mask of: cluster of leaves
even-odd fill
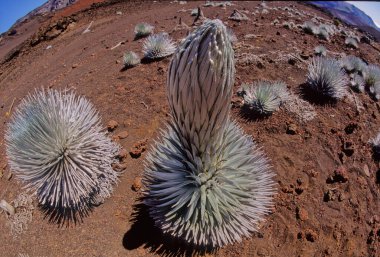
[[[93,204],[98,204],[111,195],[112,187],[116,182],[118,174],[112,169],[111,165],[114,161],[114,157],[119,148],[106,136],[101,127],[99,115],[90,102],[83,97],[77,96],[72,92],[65,92],[54,90],[42,90],[29,95],[23,100],[13,116],[5,135],[7,156],[9,165],[14,174],[35,193],[40,204],[52,209],[67,209],[85,213]]]
[[[354,56],[350,55],[342,58],[340,62],[341,67],[345,69],[348,74],[350,74],[350,84],[355,90],[359,92],[364,92],[366,88],[367,90],[374,99],[379,100],[380,98],[380,67],[376,65],[371,64],[367,65],[361,58]]]
[[[167,33],[158,33],[160,34],[155,34],[150,36],[145,40],[143,44],[143,48],[144,58],[151,59],[157,59],[172,55],[175,51],[176,47],[174,43]]]
[[[334,59],[325,57],[314,57],[311,61],[309,65],[307,79],[307,84],[310,89],[322,97],[333,99],[340,99],[346,94],[347,84],[346,74],[339,64],[339,62]]]
[[[317,25],[313,22],[311,21],[307,21],[302,25],[302,29],[303,29],[305,33],[311,34],[317,36],[322,39],[329,41],[330,37],[331,36],[335,34],[335,31],[336,29],[334,25],[330,25],[324,24]]]
[[[238,92],[238,95],[242,96],[244,100],[243,102],[244,106],[247,110],[251,111],[256,114],[261,115],[269,115],[278,110],[283,103],[289,98],[289,93],[286,87],[286,84],[280,81],[272,83],[267,81],[258,81],[251,85],[243,84],[241,88]]]
[[[326,47],[322,46],[324,45],[320,45],[316,47],[315,47],[314,51],[315,55],[320,56],[321,56],[325,57],[327,55],[327,51]]]

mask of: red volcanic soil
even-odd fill
[[[26,253],[29,257],[42,256],[169,256],[191,255],[192,250],[160,233],[139,203],[138,181],[143,171],[143,161],[169,116],[165,85],[169,58],[122,71],[122,56],[128,50],[141,53],[143,39],[134,41],[133,27],[140,22],[147,22],[155,26],[155,32],[166,31],[178,42],[188,34],[186,30],[174,30],[180,19],[190,26],[194,18],[189,13],[202,2],[185,3],[116,1],[102,3],[88,8],[93,1],[79,1],[79,3],[61,11],[41,25],[39,31],[17,48],[17,52],[8,52],[0,66],[0,145],[0,167],[5,167],[0,182],[0,198],[11,202],[22,190],[22,186],[14,176],[9,180],[3,135],[9,121],[8,111],[13,112],[23,97],[41,87],[58,89],[71,88],[91,101],[101,113],[104,126],[112,119],[120,125],[109,136],[127,132],[128,136],[118,141],[129,152],[138,141],[147,139],[147,150],[138,158],[127,157],[123,163],[125,170],[112,196],[80,222],[66,226],[60,226],[49,221],[37,206],[33,213],[33,219],[25,232],[16,238],[12,237],[4,214],[0,214],[0,256],[13,256]],[[380,173],[378,164],[373,158],[369,140],[376,136],[380,126],[380,106],[366,94],[355,94],[356,102],[360,102],[363,108],[357,108],[354,102],[346,98],[334,105],[314,105],[317,115],[312,121],[301,122],[295,115],[282,109],[264,120],[251,120],[241,114],[240,98],[234,97],[232,101],[232,117],[237,120],[247,134],[252,135],[268,156],[275,172],[278,191],[273,211],[260,226],[260,230],[241,242],[204,255],[214,256],[380,256]],[[245,1],[226,7],[203,7],[205,17],[221,19],[233,30],[239,41],[234,45],[237,64],[234,93],[242,83],[263,79],[285,81],[292,92],[298,92],[306,77],[308,63],[316,46],[323,43],[329,51],[328,55],[337,56],[341,53],[357,55],[369,63],[380,65],[379,45],[360,44],[359,49],[354,50],[344,46],[344,38],[337,34],[328,42],[320,40],[297,29],[287,29],[271,23],[276,19],[301,24],[315,15],[331,20],[325,14],[295,2],[269,2],[268,7],[289,7],[306,12],[310,15],[290,17],[287,11],[270,9],[268,14],[252,14],[260,2]],[[227,19],[234,9],[247,11],[248,21],[236,22]],[[243,61],[244,54],[259,55],[260,60]],[[344,179],[328,180],[338,168]],[[67,27],[57,32],[57,24],[65,19]],[[92,20],[91,33],[81,34]],[[53,37],[44,36],[49,30]]]

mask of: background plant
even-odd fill
[[[68,209],[86,212],[92,204],[97,204],[105,198],[110,196],[113,186],[117,180],[117,173],[110,167],[119,148],[102,131],[99,115],[90,102],[83,97],[77,96],[72,92],[66,92],[54,90],[41,90],[27,96],[21,103],[14,114],[7,130],[5,137],[7,147],[6,151],[10,168],[19,179],[30,189],[36,193],[39,204],[55,209]]]
[[[244,107],[249,110],[259,115],[269,115],[278,110],[283,103],[289,98],[289,94],[286,87],[285,83],[279,81],[277,82],[271,83],[267,81],[260,81],[250,85],[243,85],[241,93],[244,99]]]
[[[144,58],[151,59],[157,59],[172,55],[175,51],[176,47],[174,43],[167,33],[158,33],[160,34],[155,34],[150,36],[146,39],[145,40],[143,44],[143,48]]]
[[[134,52],[132,51],[126,52],[123,58],[124,67],[127,68],[133,67],[139,64],[140,64],[141,61],[139,56]]]
[[[134,30],[135,36],[136,40],[137,39],[151,35],[153,33],[154,27],[151,25],[147,23],[140,23],[136,25]]]
[[[308,68],[307,84],[310,89],[326,99],[340,99],[346,94],[346,90],[348,82],[343,69],[341,68],[339,63],[335,59],[323,57],[314,57],[311,61]]]
[[[322,45],[318,45],[320,46],[315,47],[314,51],[315,53],[315,55],[320,56],[324,56],[324,58],[327,54],[327,51],[325,47]]]

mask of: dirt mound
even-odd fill
[[[141,194],[139,183],[146,154],[169,118],[165,87],[169,58],[124,70],[122,63],[123,54],[127,51],[141,52],[143,39],[134,40],[134,26],[140,22],[147,22],[155,26],[155,32],[167,32],[178,42],[188,34],[187,26],[177,26],[181,22],[190,26],[194,22],[190,12],[204,2],[157,2],[111,1],[90,6],[95,1],[80,1],[43,23],[38,31],[18,48],[18,53],[0,64],[0,139],[0,167],[4,167],[0,181],[0,198],[12,202],[22,190],[22,185],[14,178],[8,176],[9,170],[6,166],[4,134],[9,118],[8,112],[12,113],[23,97],[37,88],[72,88],[89,99],[101,113],[105,128],[111,120],[117,124],[110,133],[124,148],[122,168],[126,170],[113,195],[80,223],[62,227],[50,222],[37,207],[33,213],[33,219],[23,234],[13,239],[5,215],[0,214],[0,251],[5,257],[26,254],[30,256],[173,256],[188,254],[192,251],[180,243],[160,234],[139,201]],[[316,113],[311,119],[304,119],[285,108],[264,119],[257,120],[247,119],[241,112],[241,99],[235,96],[232,100],[232,115],[247,134],[251,135],[268,155],[276,175],[278,190],[273,211],[262,225],[260,230],[241,243],[228,246],[209,254],[213,256],[378,256],[380,252],[379,230],[380,196],[380,173],[378,165],[373,159],[368,141],[377,135],[380,125],[380,105],[365,94],[354,93],[333,105],[312,104],[306,109]],[[307,66],[316,46],[322,44],[327,48],[329,56],[338,57],[345,53],[355,55],[370,63],[380,65],[379,45],[360,43],[358,49],[351,49],[344,44],[345,37],[337,34],[328,41],[304,33],[296,26],[316,18],[324,22],[331,21],[328,16],[310,7],[291,2],[270,2],[266,8],[259,7],[259,2],[233,2],[232,6],[226,4],[201,8],[206,17],[221,19],[236,35],[238,41],[234,44],[237,71],[234,88],[235,93],[243,82],[252,82],[259,79],[284,81],[294,94],[298,94],[300,87],[306,80]],[[227,19],[236,9],[250,18],[239,22]],[[281,25],[285,22],[294,22],[295,26],[289,29]],[[91,24],[89,33],[82,33]],[[296,102],[301,106],[304,100]]]

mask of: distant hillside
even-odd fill
[[[328,12],[339,19],[348,24],[359,28],[369,33],[375,37],[380,42],[380,30],[369,16],[362,11],[356,7],[346,2],[340,1],[309,1],[307,3],[318,7]]]
[[[70,5],[74,3],[79,0],[48,0],[48,1],[39,7],[33,10],[23,17],[17,20],[13,26],[11,27],[13,28],[17,27],[18,24],[31,17],[38,14],[42,14],[52,12],[61,9]]]

